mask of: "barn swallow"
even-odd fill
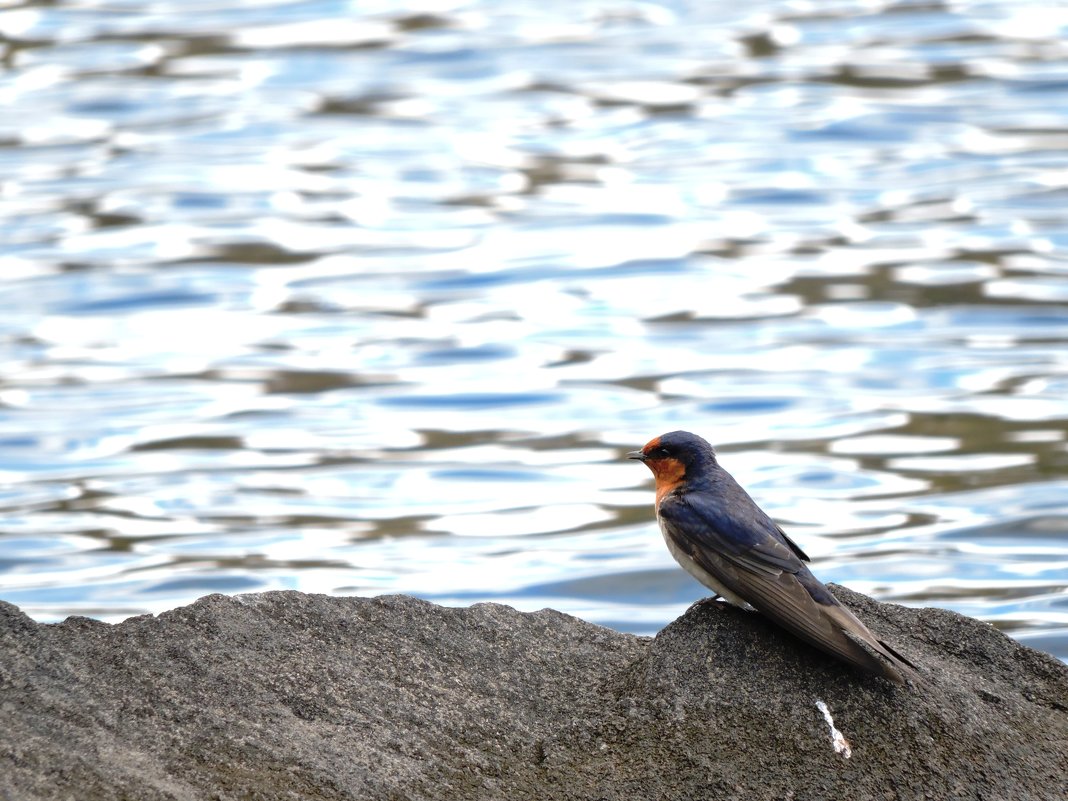
[[[651,440],[641,450],[628,453],[627,458],[642,461],[652,472],[656,481],[655,514],[670,553],[688,573],[728,602],[748,610],[754,609],[795,635],[841,660],[902,685],[906,675],[915,679],[915,665],[879,639],[820,582],[807,567],[808,557],[718,463],[713,447],[701,437],[685,431],[673,431]]]

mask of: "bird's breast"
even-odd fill
[[[683,547],[676,541],[676,537],[658,513],[657,518],[663,536],[668,549],[672,556],[681,567],[701,584],[710,589],[732,604],[741,608],[749,610],[754,609],[749,603],[723,584],[719,579],[695,561]]]

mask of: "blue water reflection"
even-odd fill
[[[333,593],[411,592],[447,604],[496,599],[528,610],[548,605],[632,632],[654,633],[703,592],[672,563],[654,526],[647,473],[621,456],[664,430],[691,428],[718,444],[723,462],[812,555],[818,575],[898,603],[943,605],[984,619],[1068,660],[1068,217],[1068,112],[1063,102],[1068,15],[1054,7],[978,0],[947,5],[841,2],[828,11],[781,2],[741,4],[347,3],[195,3],[21,4],[0,10],[0,96],[12,112],[0,120],[0,596],[45,621],[77,613],[113,620],[184,604],[206,593],[288,588]]]

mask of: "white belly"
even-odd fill
[[[668,549],[675,560],[696,580],[722,597],[732,604],[747,610],[754,609],[749,603],[725,587],[674,544],[673,540],[665,533],[661,525],[661,531]]]

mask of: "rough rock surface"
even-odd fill
[[[406,597],[341,598],[280,592],[235,597],[209,596],[186,608],[109,625],[77,617],[55,625],[38,625],[10,605],[0,603],[0,798],[10,801],[45,799],[549,799],[1064,799],[1068,785],[1068,665],[1016,643],[985,624],[944,611],[883,605],[839,587],[835,592],[881,636],[922,666],[924,682],[904,688],[858,673],[777,630],[756,615],[709,603],[696,607],[651,640],[618,633],[549,610],[527,615],[496,604],[453,610]],[[849,758],[837,752],[817,701],[823,701],[852,750]]]

